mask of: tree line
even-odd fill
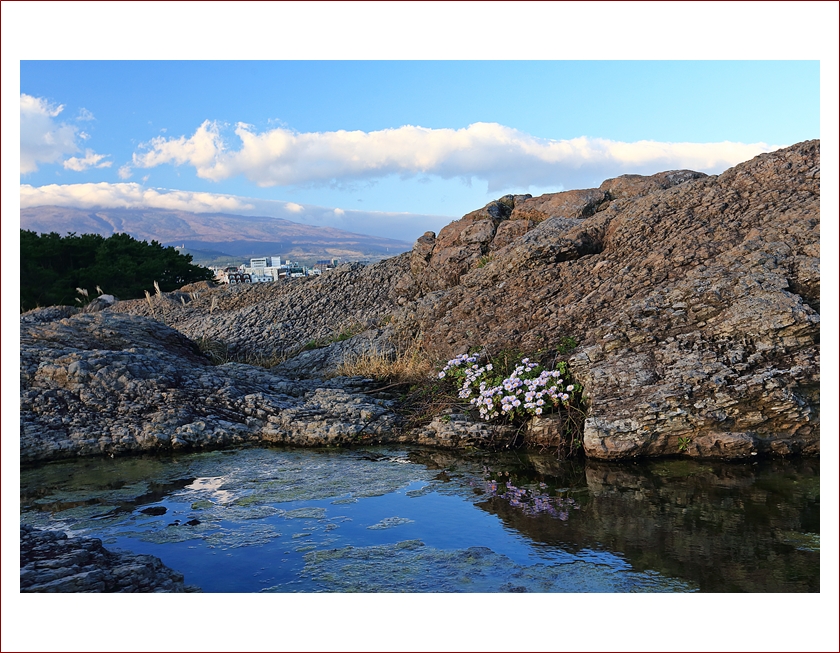
[[[53,305],[78,305],[78,287],[87,290],[92,298],[97,295],[95,290],[98,285],[104,293],[113,295],[120,299],[144,298],[144,291],[154,292],[155,280],[163,292],[171,291],[191,282],[213,279],[212,270],[192,264],[192,255],[182,255],[173,247],[165,247],[156,241],[147,242],[135,239],[127,234],[119,233],[106,238],[97,234],[81,234],[69,233],[63,237],[56,233],[43,234],[21,229],[20,241],[21,255],[21,311]]]

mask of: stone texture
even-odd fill
[[[401,296],[395,288],[409,269],[409,253],[370,266],[347,264],[320,276],[286,280],[264,284],[248,284],[194,289],[152,297],[149,303],[145,299],[119,302],[110,311],[151,317],[175,328],[192,339],[225,343],[225,356],[232,359],[266,365],[280,362],[289,355],[298,353],[312,340],[325,340],[347,331],[358,332],[377,326],[397,310]]]
[[[20,592],[25,593],[50,593],[141,592],[195,592],[200,590],[193,586],[184,586],[184,575],[168,568],[155,556],[113,552],[105,549],[99,539],[79,537],[68,538],[65,533],[39,530],[27,525],[20,525]]]
[[[819,444],[819,141],[811,141],[758,157],[714,177],[681,171],[645,177],[626,176],[604,183],[613,201],[586,218],[587,210],[547,218],[523,236],[497,251],[488,265],[466,273],[458,286],[419,298],[404,327],[422,331],[426,348],[442,360],[467,350],[479,339],[491,348],[512,347],[526,351],[552,347],[563,336],[573,336],[580,344],[571,357],[574,374],[584,385],[591,405],[583,442],[589,457],[612,458],[681,453],[680,437],[696,443],[687,454],[735,457],[743,455],[742,435],[758,453],[818,453]]]
[[[370,383],[360,379],[338,379],[330,382],[294,381],[259,367],[234,362],[215,366],[199,353],[194,343],[178,331],[149,318],[106,311],[41,322],[32,314],[21,320],[21,359],[20,456],[22,462],[63,458],[81,455],[113,455],[154,450],[207,448],[247,442],[266,442],[305,445],[341,444],[390,438],[400,423],[389,402],[362,392]]]
[[[219,342],[229,357],[276,367],[270,372],[247,366],[209,366],[187,341],[177,344],[169,332],[159,334],[191,365],[184,371],[167,356],[154,354],[156,369],[143,371],[149,348],[128,338],[127,350],[88,345],[90,334],[56,333],[49,355],[22,354],[22,453],[33,432],[51,442],[86,442],[84,452],[111,451],[156,432],[154,424],[173,424],[204,442],[215,437],[237,441],[268,439],[309,442],[292,410],[311,410],[317,387],[355,394],[339,382],[289,381],[288,376],[311,376],[331,371],[348,352],[387,351],[418,338],[429,355],[442,361],[480,344],[491,350],[551,351],[566,336],[579,342],[569,361],[590,402],[583,440],[587,456],[606,459],[668,455],[741,457],[754,454],[819,453],[820,141],[810,141],[749,160],[715,177],[689,171],[669,171],[650,176],[628,175],[605,181],[599,188],[540,196],[506,196],[417,241],[412,252],[370,266],[348,265],[317,278],[262,285],[187,289],[146,300],[123,302],[84,318],[67,309],[21,315],[22,348],[25,330],[45,329],[44,341],[55,324],[124,313],[157,318],[194,340]],[[352,441],[356,416],[351,401],[335,396],[336,411],[318,420],[336,442]],[[308,341],[328,342],[347,329],[358,336],[311,352],[300,352]],[[438,424],[421,439],[450,443],[462,437]],[[80,413],[61,407],[72,405],[105,432],[103,445],[91,429],[72,426]],[[394,423],[386,414],[362,432],[377,438]],[[141,386],[158,399],[139,404],[129,397]],[[107,396],[104,378],[127,397]],[[133,416],[111,426],[107,413]],[[348,426],[341,436],[332,427],[332,418]],[[216,415],[208,406],[216,401],[224,410]],[[87,350],[106,349],[97,359]]]
[[[517,430],[505,424],[491,424],[486,422],[473,420],[469,416],[457,413],[449,412],[434,418],[428,425],[413,430],[397,437],[396,442],[405,442],[451,449],[469,449],[473,448],[497,450],[506,448],[514,444],[517,434]]]

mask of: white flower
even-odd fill
[[[572,392],[574,389],[574,385],[570,385],[566,387],[566,391],[568,392]]]

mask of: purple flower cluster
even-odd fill
[[[575,388],[574,384],[567,385],[564,389],[560,371],[556,370],[551,371],[542,369],[539,365],[528,358],[523,358],[510,375],[499,383],[493,384],[491,377],[493,369],[492,363],[482,366],[477,365],[477,357],[464,354],[449,361],[437,377],[444,378],[449,375],[461,380],[459,396],[478,409],[480,417],[488,421],[501,416],[512,419],[517,416],[540,415],[554,406],[567,405]]]
[[[485,492],[505,500],[512,506],[531,516],[546,515],[565,521],[569,519],[570,509],[580,510],[580,505],[573,499],[568,497],[550,496],[545,492],[541,492],[518,487],[508,480],[501,491],[498,483],[494,480],[487,480],[485,484]],[[545,490],[545,484],[540,483],[540,489]]]
[[[438,375],[438,378],[444,379],[450,369],[457,368],[466,363],[474,363],[478,360],[477,356],[466,354],[462,354],[449,361],[443,369]]]

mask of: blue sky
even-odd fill
[[[819,61],[20,61],[22,204],[65,203],[140,203],[145,189],[164,189],[226,196],[214,204],[205,194],[192,208],[268,214],[410,240],[506,193],[543,193],[597,185],[610,176],[686,167],[715,173],[764,151],[819,136]],[[183,194],[159,203],[189,209],[190,200]],[[370,212],[407,213],[414,216],[370,216]],[[624,159],[616,158],[617,149],[637,149]],[[91,195],[88,183],[110,184]]]

